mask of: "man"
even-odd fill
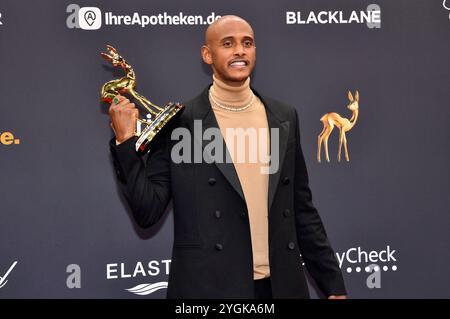
[[[172,127],[161,133],[152,145],[145,164],[134,151],[135,140],[133,136],[138,112],[133,103],[121,96],[116,97],[110,108],[110,114],[116,138],[110,145],[118,177],[137,223],[143,227],[148,227],[156,223],[164,213],[169,201],[173,198],[174,216],[174,241],[167,297],[175,298],[308,298],[309,294],[304,271],[304,264],[325,295],[330,298],[345,298],[345,289],[341,272],[317,211],[312,204],[306,168],[300,144],[299,125],[295,109],[261,95],[249,86],[250,76],[255,65],[255,46],[253,30],[245,20],[235,16],[224,16],[209,26],[205,35],[205,44],[201,47],[202,60],[213,68],[213,83],[197,97],[185,103],[186,109],[178,119],[171,123]],[[174,145],[179,142],[173,132],[179,129],[192,133],[193,139],[187,142],[194,150],[198,142],[206,153],[208,141],[200,140],[195,135],[200,120],[202,132],[214,128],[220,131],[232,161],[204,161],[200,163],[174,160]],[[254,145],[245,144],[243,149],[234,149],[233,135],[227,134],[229,129],[255,130],[261,154],[272,156],[271,161],[280,163],[268,174],[263,170],[268,164],[264,156],[253,161],[239,161],[236,154],[254,155]],[[265,133],[270,129],[271,136]]]

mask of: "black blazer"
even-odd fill
[[[171,127],[160,133],[145,162],[135,153],[134,146],[136,139],[131,139],[117,146],[111,142],[111,150],[118,178],[137,223],[142,227],[152,226],[161,218],[170,200],[173,199],[174,222],[174,240],[167,298],[254,298],[254,292],[252,250],[248,214],[242,189],[233,163],[173,163],[170,156],[172,146],[179,141],[172,141],[170,132],[176,127],[183,127],[194,133],[194,120],[202,120],[202,130],[212,127],[219,128],[208,98],[208,87],[199,96],[185,103],[186,109],[178,119],[172,122]],[[313,205],[306,167],[300,143],[299,124],[295,109],[272,99],[261,96],[252,89],[265,105],[269,128],[279,128],[280,145],[279,150],[279,171],[269,176],[269,252],[272,292],[274,298],[308,298],[309,294],[304,271],[305,266],[325,295],[346,294],[341,272],[318,213]],[[193,138],[190,144],[204,147],[207,142]]]

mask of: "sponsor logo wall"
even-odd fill
[[[0,298],[164,298],[167,288],[173,238],[173,219],[170,205],[161,221],[152,229],[141,229],[134,221],[117,183],[107,144],[112,137],[106,105],[99,101],[100,88],[113,74],[112,68],[99,56],[107,43],[119,48],[139,72],[139,90],[160,106],[169,101],[186,101],[200,93],[210,83],[211,74],[199,57],[205,28],[219,17],[228,14],[239,14],[251,23],[255,31],[257,51],[257,66],[250,82],[262,93],[294,106],[299,113],[301,139],[315,204],[323,219],[351,298],[449,298],[448,282],[450,210],[450,174],[447,167],[450,154],[449,71],[450,1],[368,1],[344,0],[263,2],[259,1],[208,3],[197,1],[136,1],[131,4],[118,1],[45,1],[21,3],[7,0],[0,3],[0,58],[2,62],[0,122]],[[321,296],[311,281],[312,297]]]

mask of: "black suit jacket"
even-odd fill
[[[212,127],[219,128],[208,98],[208,87],[199,96],[185,103],[186,109],[179,118],[171,123],[171,127],[160,133],[145,162],[134,151],[135,138],[116,146],[111,142],[111,149],[118,178],[137,223],[144,228],[156,223],[163,214],[170,200],[173,199],[174,222],[174,240],[167,298],[254,298],[252,250],[248,214],[243,192],[233,163],[185,163],[175,164],[170,157],[172,147],[176,141],[171,140],[171,130],[176,127],[182,127],[194,134],[194,120],[202,120],[202,131]],[[325,295],[346,293],[341,272],[318,213],[313,205],[306,167],[300,143],[299,125],[296,110],[282,103],[260,95],[252,89],[265,105],[269,128],[279,128],[280,145],[279,150],[279,171],[269,176],[269,256],[273,298],[308,298],[309,294],[304,271],[305,266]],[[190,141],[193,147],[204,146],[209,142],[200,140],[198,136]]]

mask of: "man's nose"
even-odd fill
[[[242,44],[238,44],[235,46],[235,50],[234,54],[240,56],[245,55],[246,53],[243,45]]]

